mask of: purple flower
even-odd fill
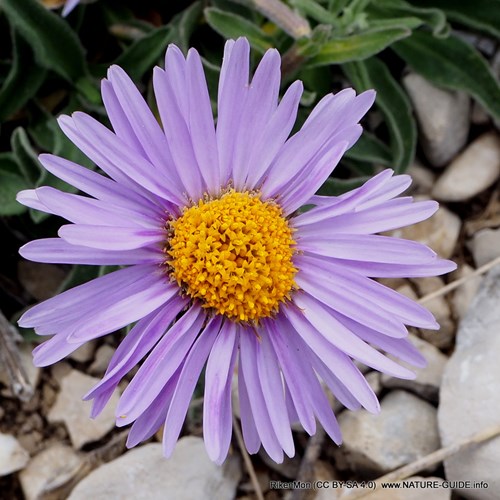
[[[369,90],[357,96],[351,88],[323,98],[298,132],[291,136],[303,85],[295,81],[279,102],[280,58],[276,49],[267,51],[249,84],[249,43],[244,38],[226,43],[220,78],[216,129],[200,57],[192,48],[186,59],[175,45],[167,48],[166,69],[154,68],[154,87],[163,130],[130,79],[119,67],[112,67],[102,85],[102,95],[114,132],[82,112],[58,119],[65,134],[102,169],[105,176],[53,155],[40,155],[46,169],[90,196],[70,194],[48,187],[20,192],[18,199],[25,205],[63,217],[72,223],[60,227],[59,237],[30,242],[19,251],[25,258],[39,262],[126,266],[36,305],[21,317],[19,324],[53,337],[35,349],[34,360],[39,367],[55,363],[88,341],[135,323],[116,351],[103,378],[84,398],[93,400],[92,417],[99,414],[124,376],[145,359],[121,396],[116,415],[119,427],[133,423],[127,445],[132,446],[150,437],[164,424],[163,452],[170,457],[180,433],[195,386],[205,365],[204,437],[209,456],[219,464],[226,458],[232,434],[231,381],[237,366],[242,430],[249,453],[256,453],[261,445],[276,462],[295,453],[290,424],[298,420],[311,436],[318,421],[336,443],[341,443],[340,431],[320,379],[347,408],[378,412],[378,400],[353,360],[396,377],[413,378],[413,373],[387,357],[386,353],[419,367],[426,362],[407,339],[407,325],[437,330],[438,324],[426,309],[371,278],[433,276],[456,268],[422,244],[376,234],[430,218],[437,208],[435,201],[413,202],[411,197],[394,198],[410,185],[410,177],[385,170],[359,188],[337,197],[322,197],[314,194],[362,132],[358,122],[374,102],[375,93]],[[306,204],[314,206],[305,213],[297,210]]]
[[[81,0],[66,0],[64,7],[62,11],[62,16],[65,17],[77,6],[80,1]]]

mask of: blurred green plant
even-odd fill
[[[50,151],[95,168],[67,139],[57,127],[56,116],[82,109],[107,123],[98,86],[111,63],[121,65],[137,83],[150,103],[154,100],[151,91],[151,68],[161,62],[168,43],[176,43],[185,52],[193,44],[202,55],[210,91],[215,99],[224,39],[246,36],[255,50],[254,63],[269,47],[276,47],[283,56],[284,85],[297,78],[304,81],[305,89],[299,121],[304,120],[316,102],[326,93],[351,85],[359,91],[375,87],[377,94],[375,109],[368,118],[363,136],[348,153],[340,169],[343,180],[329,179],[321,189],[321,193],[334,195],[359,184],[382,165],[403,173],[413,161],[417,143],[417,130],[411,103],[399,81],[407,66],[439,87],[468,92],[496,120],[500,120],[500,88],[488,62],[475,46],[464,39],[463,32],[489,37],[496,43],[500,34],[500,0],[266,0],[217,0],[166,2],[127,0],[104,0],[80,5],[65,19],[58,12],[46,9],[39,0],[0,0],[0,215],[24,217],[25,224],[46,222],[47,217],[18,205],[13,198],[18,190],[47,184],[66,190],[71,188],[42,169],[37,159],[38,153]]]

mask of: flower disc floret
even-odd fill
[[[256,322],[277,312],[280,303],[290,298],[290,293],[295,285],[294,278],[297,271],[292,262],[295,242],[292,236],[292,231],[279,206],[271,201],[262,201],[256,193],[230,191],[213,200],[200,200],[197,205],[187,208],[179,218],[169,223],[171,234],[167,247],[168,263],[172,275],[189,296],[202,300],[203,307],[212,308],[218,313],[234,320]]]

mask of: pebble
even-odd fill
[[[444,480],[438,477],[422,477],[417,476],[408,478],[403,482],[398,482],[402,487],[395,489],[380,489],[363,497],[364,500],[422,500],[423,497],[426,500],[450,500],[451,496],[451,489],[443,486]],[[425,484],[432,485],[424,489],[421,485]],[[416,485],[410,487],[410,483]],[[346,496],[346,500],[350,497]]]
[[[36,300],[40,301],[45,300],[53,296],[57,293],[67,274],[63,269],[56,265],[43,263],[43,264],[24,260],[20,260],[18,264],[18,279],[23,286]]]
[[[476,295],[479,289],[482,280],[482,276],[475,276],[470,278],[457,288],[453,293],[451,297],[451,306],[455,318],[460,319],[465,315],[473,299]],[[475,269],[464,263],[450,276],[453,281],[470,275]]]
[[[81,346],[67,357],[77,362],[85,363],[93,359],[95,350],[96,348],[95,341],[89,341]]]
[[[461,221],[459,217],[442,205],[432,217],[419,223],[392,231],[390,234],[397,237],[418,241],[430,247],[442,258],[450,258],[454,251],[460,233],[461,225]],[[423,199],[421,196],[416,199]]]
[[[30,458],[29,454],[20,444],[14,436],[7,434],[0,433],[0,477],[5,476],[22,469],[26,466]]]
[[[440,326],[439,330],[420,329],[419,331],[422,338],[438,348],[443,349],[451,347],[455,333],[455,325],[451,318],[451,310],[445,296],[439,296],[422,304],[433,314]],[[424,277],[412,280],[415,284],[418,290],[420,298],[442,288],[445,284],[443,280],[439,277]]]
[[[436,409],[428,403],[408,392],[397,390],[389,393],[381,402],[381,411],[379,415],[373,415],[363,410],[356,412],[344,411],[338,418],[344,441],[342,446],[335,451],[338,468],[348,468],[366,474],[382,474],[388,472],[429,454],[439,448],[439,437],[437,428]]]
[[[467,141],[469,127],[470,99],[466,93],[445,90],[437,87],[421,76],[415,73],[410,73],[403,78],[403,83],[413,104],[420,130],[420,141],[426,157],[433,166],[441,167],[447,164],[460,151]]]
[[[77,449],[81,448],[84,444],[98,440],[107,434],[115,425],[115,419],[114,410],[118,402],[119,395],[115,392],[101,414],[95,419],[89,419],[91,402],[83,402],[82,398],[100,379],[91,377],[76,370],[72,370],[61,380],[61,389],[54,404],[47,417],[51,423],[63,422],[67,427],[72,444]]]
[[[500,173],[500,140],[495,133],[489,132],[479,137],[472,143],[458,156],[454,159],[439,178],[432,191],[432,197],[441,201],[454,202],[465,201],[482,192],[498,180]]]
[[[434,173],[429,169],[417,162],[411,164],[407,170],[406,174],[410,175],[412,179],[412,183],[411,188],[416,191],[420,193],[429,193],[432,189],[435,183],[436,177]]]
[[[474,234],[471,241],[467,245],[472,253],[476,266],[479,267],[500,256],[500,228],[496,229],[491,229],[487,228],[478,231]]]
[[[37,386],[40,379],[41,372],[40,368],[35,366],[33,363],[32,353],[33,347],[30,343],[23,343],[18,346],[18,351],[21,363],[23,367],[29,383],[31,387],[35,390]],[[10,380],[5,369],[2,367],[0,367],[0,382],[9,387],[10,385]]]
[[[409,335],[409,339],[426,359],[428,364],[425,368],[417,368],[405,362],[398,361],[399,364],[406,367],[415,372],[416,378],[412,380],[406,380],[400,379],[384,374],[381,375],[381,383],[383,387],[391,389],[406,389],[431,402],[437,402],[443,373],[446,363],[448,359],[441,351],[431,344],[413,335]]]
[[[71,447],[61,444],[55,444],[41,452],[31,459],[26,468],[21,472],[19,477],[22,489],[25,496],[26,500],[35,500],[38,498],[44,497],[44,493],[57,488],[71,480],[79,469],[82,463],[82,459]]]
[[[69,500],[102,500],[130,498],[136,500],[181,500],[202,499],[233,500],[236,495],[236,491],[241,475],[239,460],[234,456],[230,456],[222,467],[216,465],[207,456],[202,438],[188,436],[179,440],[171,459],[165,459],[162,454],[162,445],[158,443],[150,443],[134,449],[95,470],[79,483],[70,494]]]
[[[93,375],[102,375],[106,370],[112,357],[115,352],[115,349],[109,345],[105,344],[97,349],[94,360],[89,369],[89,373]]]
[[[496,266],[483,280],[480,290],[470,306],[458,329],[455,350],[444,371],[438,414],[439,429],[443,446],[449,446],[493,425],[498,425],[500,412],[500,401],[498,387],[500,376],[500,364],[498,360],[500,349],[500,276],[500,266]],[[459,494],[466,498],[477,500],[497,500],[500,489],[500,476],[497,471],[500,460],[500,436],[485,443],[465,449],[455,454],[444,462],[446,478],[451,481],[469,480],[488,482],[488,489],[459,489]]]

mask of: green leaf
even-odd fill
[[[164,53],[168,43],[173,40],[173,33],[170,26],[163,26],[145,35],[130,45],[114,62],[124,69],[132,79],[136,81],[140,80],[145,73],[153,67]]]
[[[415,122],[413,118],[411,106],[407,96],[400,86],[392,76],[384,63],[375,57],[363,61],[350,63],[343,66],[345,72],[358,91],[362,91],[373,88],[377,91],[376,104],[384,115],[390,138],[390,146],[392,153],[392,165],[396,172],[404,172],[414,158],[415,153],[417,132]]]
[[[26,211],[27,209],[16,201],[16,196],[19,191],[28,188],[27,184],[21,176],[2,170],[0,165],[0,216],[17,215]]]
[[[327,23],[333,26],[338,26],[338,21],[337,16],[325,8],[314,0],[289,0],[290,5],[296,8],[300,12],[304,15],[309,17],[320,23]]]
[[[389,166],[393,165],[391,149],[373,135],[365,131],[353,147],[346,152],[345,157],[353,159],[380,165]]]
[[[371,178],[369,177],[356,177],[351,179],[347,179],[328,178],[324,183],[319,189],[317,193],[318,195],[329,196],[338,196],[346,192],[356,188],[360,186]]]
[[[35,54],[37,62],[43,67],[54,71],[70,82],[78,85],[79,80],[84,79],[87,73],[84,51],[77,36],[59,15],[47,9],[37,0],[0,0],[0,6],[5,13],[10,23],[26,40],[32,48]]]
[[[19,173],[19,168],[12,153],[0,153],[0,216],[18,215],[24,212],[28,209],[16,201],[16,194],[20,191],[29,187],[27,183]]]
[[[333,39],[326,43],[318,54],[310,59],[306,64],[306,67],[345,63],[345,62],[362,60],[376,54],[395,42],[410,35],[411,31],[405,28],[392,28],[387,30],[375,31],[369,31],[359,34],[343,38]]]
[[[248,20],[238,15],[215,8],[204,8],[204,13],[208,24],[217,32],[225,38],[237,38],[243,36],[247,37],[253,48],[263,53],[273,46],[271,39],[267,36],[261,28]]]
[[[442,9],[450,20],[455,21],[475,29],[483,31],[498,38],[500,35],[500,2],[497,0],[439,0],[413,0],[413,2],[423,6],[434,7],[438,9]]]
[[[11,138],[11,147],[23,178],[31,186],[35,186],[41,174],[41,166],[38,160],[37,154],[34,150],[29,140],[27,133],[22,127],[18,127],[13,131]]]
[[[424,23],[432,28],[434,36],[439,37],[445,37],[449,35],[450,29],[445,14],[437,8],[424,8],[420,6],[414,6],[403,0],[384,0],[384,2],[372,2],[368,7],[367,11],[370,27],[372,24],[372,19],[376,19],[379,23],[392,18],[399,19],[410,17],[419,19],[421,24]],[[429,7],[435,7],[435,5],[429,5]]]
[[[45,79],[46,71],[35,64],[32,50],[28,43],[13,30],[12,36],[13,42],[13,58],[12,65],[0,91],[0,122],[3,121],[15,112],[23,107],[26,102],[34,96]]]
[[[466,91],[470,94],[486,108],[496,120],[500,120],[500,87],[487,62],[472,46],[455,36],[451,36],[445,39],[437,39],[429,33],[422,31],[416,31],[411,37],[394,45],[393,48],[399,56],[405,60],[413,70],[420,74],[436,85],[449,89]]]
[[[192,34],[200,21],[200,17],[202,16],[203,8],[201,1],[196,1],[183,11],[175,16],[170,23],[175,35],[173,35],[177,45],[185,52],[186,54],[190,47],[190,39]]]

